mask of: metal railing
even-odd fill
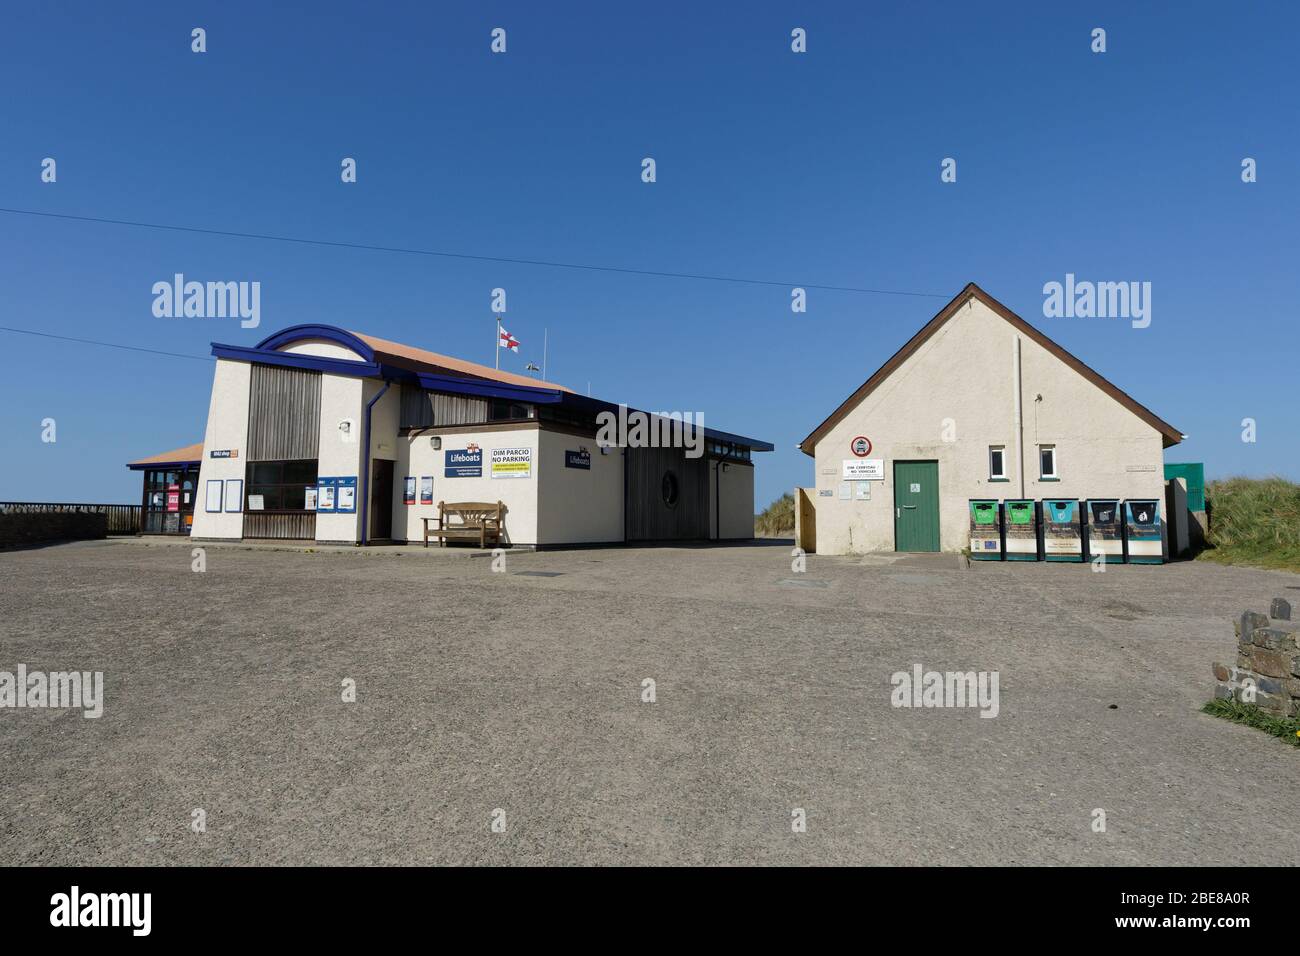
[[[30,502],[0,502],[0,514],[79,513],[104,513],[107,517],[107,534],[137,534],[140,530],[142,505]]]

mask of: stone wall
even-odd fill
[[[1289,603],[1279,598],[1273,601],[1268,615],[1250,611],[1243,612],[1234,625],[1238,642],[1235,667],[1214,662],[1215,697],[1222,699],[1234,698],[1245,703],[1253,702],[1263,711],[1283,717],[1300,716],[1300,650],[1296,625],[1291,622],[1291,609]]]
[[[107,533],[107,515],[102,513],[72,512],[37,512],[33,513],[10,513],[0,514],[0,548],[4,548],[59,541],[94,539],[105,538]]]

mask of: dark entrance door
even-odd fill
[[[709,477],[706,457],[688,458],[681,448],[638,447],[625,449],[626,486],[625,495],[625,531],[627,541],[702,540],[708,538],[708,495]]]
[[[387,540],[392,538],[392,512],[394,469],[394,461],[375,458],[372,462],[372,472],[370,488],[370,540]]]

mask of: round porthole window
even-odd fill
[[[678,480],[674,472],[670,470],[664,473],[661,483],[661,493],[664,504],[670,508],[676,506],[679,496],[679,487]]]

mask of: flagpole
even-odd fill
[[[501,337],[501,320],[499,312],[496,316],[496,326],[497,328],[495,354],[495,366],[498,371],[499,369],[499,356]]]
[[[546,372],[547,364],[547,342],[548,330],[544,329],[544,351],[542,373],[542,379],[548,381]]]

